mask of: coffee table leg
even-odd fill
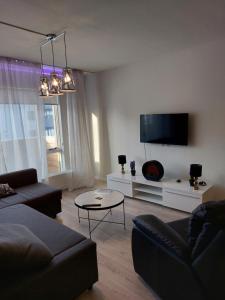
[[[110,209],[110,215],[112,215],[112,209]]]
[[[125,204],[123,200],[123,210],[124,224],[124,229],[126,229],[125,220]]]
[[[79,210],[79,206],[78,209],[78,218],[80,224],[80,217]]]
[[[89,209],[88,211],[88,218],[89,230],[89,234],[91,240],[91,229],[90,222],[90,218]]]

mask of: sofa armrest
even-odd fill
[[[169,252],[177,256],[183,260],[188,261],[190,257],[190,251],[188,245],[182,237],[174,230],[170,226],[159,219],[155,216],[151,215],[142,215],[136,217],[133,221],[136,227],[140,230],[150,239],[156,244],[160,247]]]
[[[93,241],[86,239],[55,256],[50,264],[46,267],[32,273],[25,273],[20,276],[10,273],[8,277],[1,279],[1,299],[16,299],[31,300],[68,299],[75,299],[83,292],[91,287],[98,279],[98,271],[96,249],[96,245]]]
[[[0,183],[8,183],[10,186],[11,187],[15,189],[20,187],[28,185],[37,183],[38,182],[37,173],[36,169],[30,168],[32,169],[24,169],[26,170],[17,171],[0,175]]]

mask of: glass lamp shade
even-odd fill
[[[73,77],[73,74],[72,69],[68,68],[66,68],[63,70],[63,74],[62,85],[61,91],[66,92],[75,92],[77,91],[75,85]]]
[[[40,80],[40,97],[46,98],[51,96],[49,92],[49,88],[48,79],[47,77],[41,77]]]
[[[61,91],[61,81],[56,72],[52,72],[50,76],[49,93],[49,94],[53,96],[58,95],[56,96],[60,95],[64,95],[63,94]]]

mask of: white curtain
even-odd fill
[[[0,57],[0,173],[4,173],[22,169],[31,168],[37,169],[39,179],[47,178],[47,166],[45,140],[44,125],[43,103],[38,95],[38,89],[40,74],[40,66],[36,64]]]
[[[66,113],[66,125],[68,132],[68,144],[64,147],[68,146],[69,160],[69,167],[72,172],[69,179],[69,189],[72,190],[76,188],[93,186],[94,182],[94,166],[93,159],[90,136],[90,117],[88,113],[86,100],[86,96],[84,84],[84,76],[82,72],[78,71],[74,71],[74,77],[76,81],[77,93],[68,93],[61,97],[59,101],[66,101],[67,110]]]

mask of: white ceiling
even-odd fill
[[[73,67],[93,71],[105,70],[166,52],[172,51],[215,39],[225,36],[225,1],[219,0],[59,0],[0,0],[0,20],[20,26],[45,33],[67,31],[69,64]],[[0,55],[38,62],[40,63],[39,44],[43,37],[1,25],[0,26]],[[56,43],[56,64],[61,67],[64,63],[62,40]],[[50,49],[46,48],[44,52],[45,62],[50,64]]]

